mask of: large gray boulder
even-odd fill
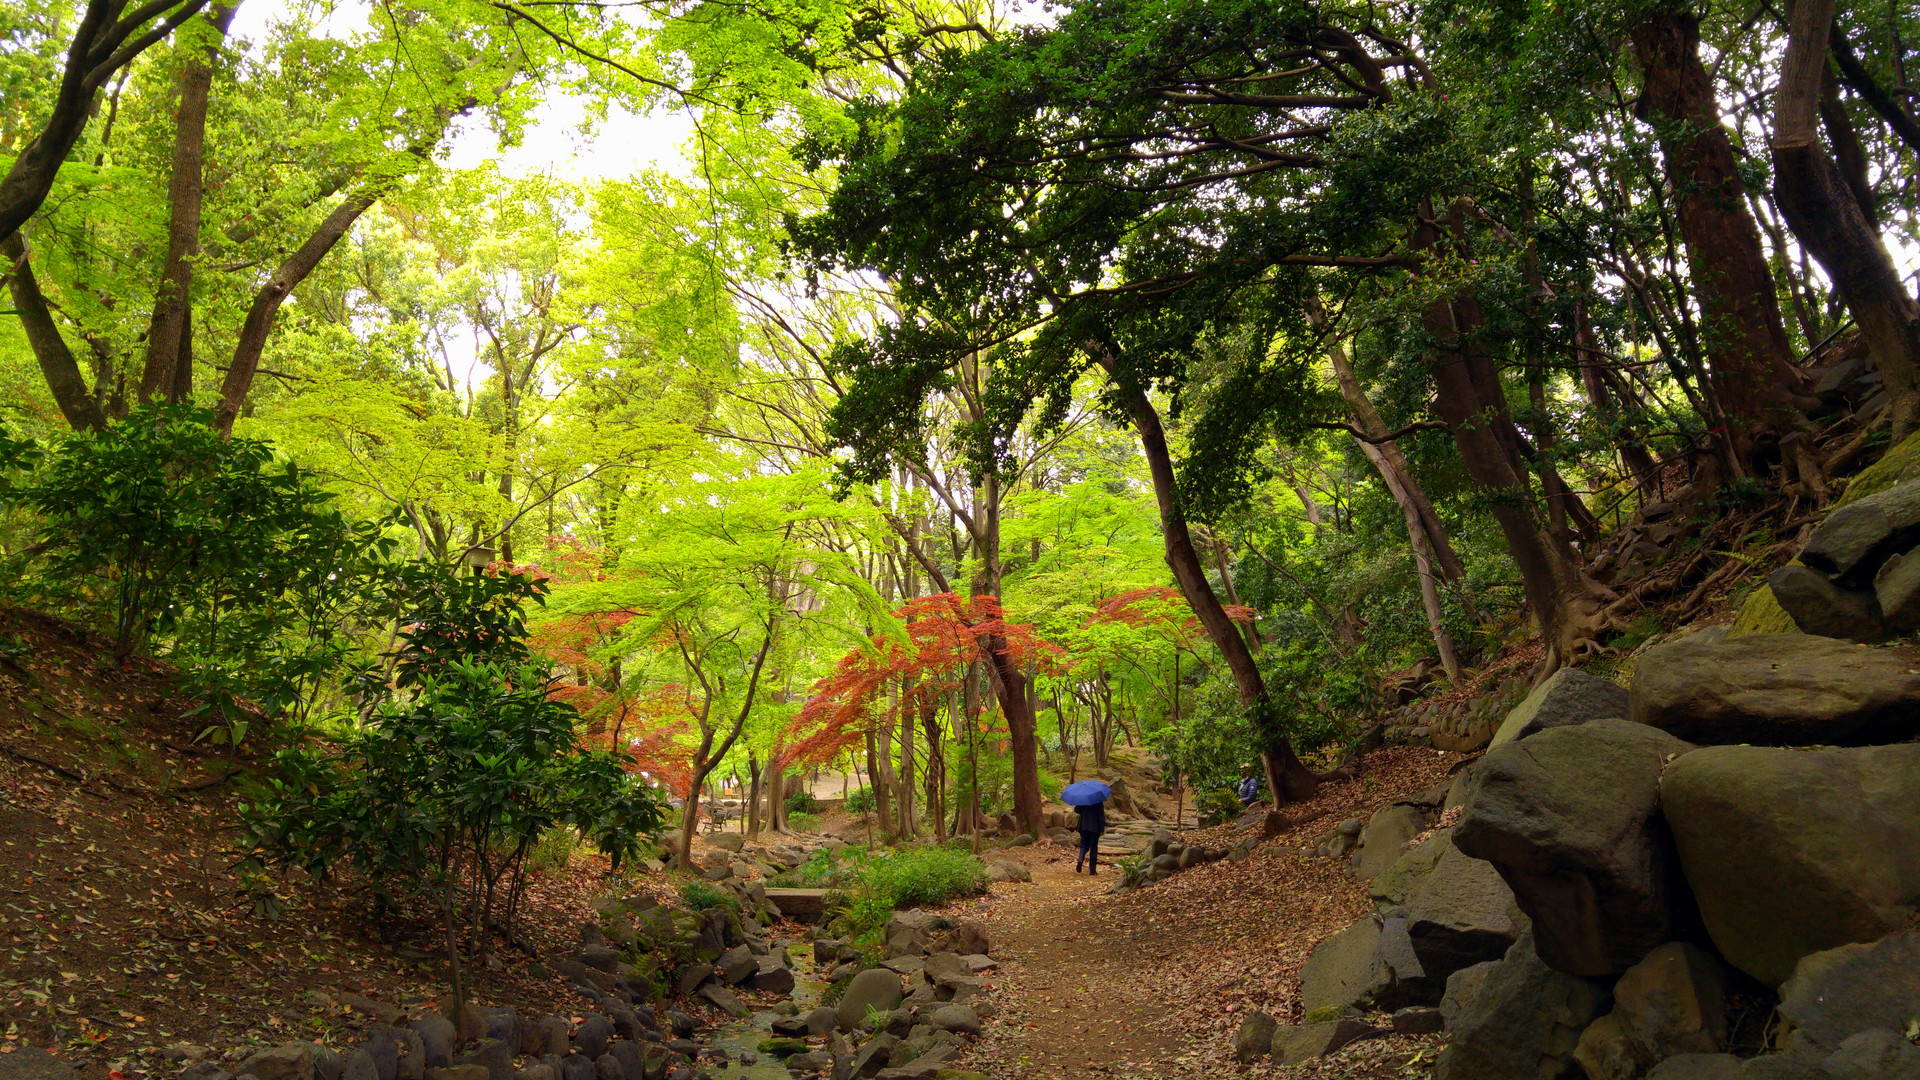
[[[1557,1080],[1579,1076],[1579,1067],[1572,1059],[1581,1032],[1606,1009],[1608,997],[1603,985],[1549,967],[1535,952],[1531,935],[1523,935],[1503,959],[1487,971],[1477,993],[1462,1003],[1450,1027],[1450,1041],[1437,1062],[1436,1080]]]
[[[1920,1080],[1920,1050],[1901,1033],[1884,1029],[1860,1032],[1848,1038],[1834,1054],[1825,1059],[1822,1066],[1836,1080]]]
[[[1743,744],[1775,746],[1880,744],[1906,738],[1920,729],[1920,675],[1891,651],[1862,648],[1843,640],[1802,634],[1756,634],[1728,638],[1716,643],[1690,639],[1650,649],[1638,662],[1630,698],[1630,718],[1700,745]]]
[[[1789,564],[1773,572],[1767,581],[1776,601],[1791,617],[1796,627],[1803,633],[1858,642],[1878,643],[1887,639],[1889,630],[1875,590],[1843,588],[1827,576],[1803,565]]]
[[[1708,932],[1727,962],[1766,983],[1777,984],[1792,974],[1801,957],[1849,943],[1871,941],[1906,927],[1920,908],[1920,745],[1804,751],[1733,746],[1705,748],[1677,759],[1661,781],[1661,798],[1683,867]]]
[[[1301,970],[1303,1011],[1310,1013],[1323,1007],[1351,1005],[1361,1007],[1371,1005],[1394,984],[1394,973],[1386,960],[1381,947],[1383,922],[1378,916],[1368,915],[1348,929],[1323,940],[1313,951]]]
[[[1685,901],[1677,888],[1672,846],[1660,820],[1659,782],[1668,760],[1693,748],[1658,729],[1621,720],[1600,719],[1577,727],[1556,727],[1490,751],[1476,766],[1466,808],[1453,833],[1453,843],[1465,854],[1492,862],[1530,920],[1538,954],[1551,966],[1571,974],[1597,977],[1623,972],[1669,936],[1675,906]]]
[[[1379,950],[1392,980],[1375,991],[1371,1002],[1381,1008],[1437,1003],[1454,971],[1503,956],[1526,927],[1526,916],[1519,910],[1512,891],[1491,863],[1465,855],[1453,842],[1451,830],[1440,830],[1374,879],[1369,890],[1384,920]],[[1412,957],[1404,957],[1398,945],[1401,938]]]
[[[1572,668],[1563,668],[1537,687],[1517,706],[1510,711],[1489,745],[1497,747],[1551,728],[1577,725],[1600,719],[1625,719],[1628,713],[1628,690],[1617,684]]]
[[[1801,958],[1791,977],[1780,988],[1779,1016],[1790,1025],[1789,1041],[1797,1051],[1835,1052],[1847,1039],[1863,1032],[1883,1029],[1905,1033],[1920,1022],[1920,930],[1893,934],[1869,944],[1851,944]]]
[[[861,972],[853,978],[837,1005],[838,1024],[842,1031],[858,1031],[872,1009],[884,1012],[897,1008],[904,996],[899,975],[882,967]]]
[[[1418,807],[1395,803],[1373,814],[1362,834],[1362,845],[1353,862],[1355,878],[1369,880],[1388,868],[1405,854],[1401,848],[1424,829],[1425,818]]]
[[[1920,483],[1908,481],[1833,510],[1809,537],[1800,557],[1802,563],[1846,583],[1871,580],[1878,567],[1890,555],[1920,546]]]
[[[1727,1040],[1725,970],[1710,953],[1683,942],[1668,942],[1630,969],[1614,984],[1614,1010],[1591,1024],[1582,1035],[1574,1055],[1589,1080],[1632,1080],[1656,1062],[1681,1054],[1712,1054],[1724,1049]]]
[[[1502,957],[1528,926],[1515,895],[1493,864],[1467,855],[1458,848],[1449,830],[1428,842],[1441,850],[1430,871],[1421,876],[1396,914],[1406,919],[1406,934],[1424,976],[1433,981],[1430,992],[1420,995],[1420,1004],[1437,1002],[1448,977],[1465,967]],[[1409,995],[1401,1004],[1416,1004]]]

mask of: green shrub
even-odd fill
[[[1197,800],[1196,808],[1203,818],[1203,824],[1210,826],[1223,824],[1234,819],[1242,812],[1243,808],[1236,793],[1230,788],[1219,787],[1206,790],[1200,793]]]
[[[806,812],[792,812],[788,818],[788,826],[795,831],[817,833],[820,829],[821,821],[815,814]]]
[[[845,809],[851,813],[864,813],[872,811],[875,805],[873,793],[869,787],[861,787],[848,795],[845,801]]]
[[[682,899],[690,909],[701,911],[717,907],[738,908],[738,899],[728,891],[702,880],[691,880],[682,884],[680,891]]]
[[[964,896],[978,895],[985,892],[988,884],[984,864],[970,854],[940,847],[906,849],[889,857],[873,859],[862,880],[866,889],[885,900],[890,909],[937,905]]]
[[[822,809],[821,801],[810,792],[805,790],[798,790],[788,795],[783,803],[789,815],[800,814],[818,814]]]
[[[555,828],[542,833],[529,850],[526,859],[528,870],[534,873],[542,873],[566,868],[573,853],[580,845],[579,835],[571,829]]]

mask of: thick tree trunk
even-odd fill
[[[311,273],[365,211],[377,201],[380,190],[363,190],[347,197],[327,217],[303,245],[286,259],[257,294],[243,322],[232,362],[222,383],[221,399],[215,410],[215,427],[222,432],[230,432],[256,376],[264,348],[278,312],[289,295]]]
[[[1804,378],[1794,365],[1757,226],[1747,210],[1744,187],[1730,140],[1723,126],[1709,75],[1699,56],[1699,19],[1689,9],[1670,7],[1659,9],[1632,29],[1631,40],[1645,80],[1639,108],[1659,138],[1675,213],[1686,249],[1691,285],[1702,313],[1702,341],[1709,359],[1711,381],[1729,422],[1732,445],[1742,466],[1753,472],[1758,446],[1790,432],[1799,416]]]
[[[1180,590],[1229,667],[1243,705],[1249,709],[1265,745],[1260,747],[1267,780],[1276,803],[1309,799],[1319,788],[1320,778],[1302,763],[1279,727],[1279,717],[1252,654],[1208,583],[1179,500],[1171,454],[1160,418],[1143,390],[1117,369],[1114,349],[1096,342],[1092,351],[1129,411],[1148,461],[1162,526],[1165,557]]]
[[[179,98],[169,189],[170,213],[167,254],[149,328],[146,359],[138,395],[143,402],[163,392],[170,402],[190,399],[192,383],[191,326],[191,290],[195,259],[198,255],[204,193],[205,131],[215,60],[238,2],[216,6],[203,21],[210,40],[201,50],[190,49],[179,76]]]
[[[49,390],[67,422],[75,430],[104,430],[107,418],[94,391],[89,389],[77,362],[53,318],[33,272],[28,251],[21,235],[16,232],[0,241],[0,255],[7,264],[9,293]]]
[[[165,38],[202,8],[207,0],[149,0],[126,13],[126,0],[87,0],[66,53],[63,70],[45,126],[19,152],[0,181],[0,241],[16,234],[47,197],[59,170],[86,127],[98,91],[112,75],[146,49]]]
[[[1775,129],[1771,145],[1777,204],[1796,237],[1824,268],[1854,316],[1888,395],[1894,438],[1898,440],[1913,431],[1920,416],[1920,306],[1908,292],[1881,239],[1836,161],[1819,144],[1815,124],[1827,75],[1827,43],[1834,12],[1834,0],[1801,0],[1792,7],[1788,45],[1776,100]]]
[[[1434,409],[1449,426],[1469,475],[1491,495],[1491,508],[1522,576],[1525,593],[1549,649],[1542,677],[1568,662],[1574,654],[1589,644],[1598,627],[1600,596],[1577,564],[1572,552],[1540,526],[1532,510],[1533,498],[1516,450],[1502,443],[1501,432],[1511,430],[1497,369],[1472,342],[1470,331],[1479,324],[1478,306],[1469,300],[1437,300],[1429,305],[1423,319],[1437,349],[1432,359],[1435,398]]]

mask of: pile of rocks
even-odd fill
[[[240,1060],[233,1075],[211,1060],[188,1065],[180,1080],[369,1080],[695,1080],[697,1064],[725,1063],[724,1052],[692,1042],[697,1022],[681,1010],[656,1011],[648,1006],[616,1007],[605,1015],[590,1014],[574,1024],[560,1017],[521,1018],[513,1008],[468,1005],[458,1024],[435,1012],[411,1021],[372,1025],[360,1041],[340,1051],[303,1040],[256,1051]]]
[[[1920,670],[1896,653],[1808,635],[1698,635],[1645,652],[1628,691],[1577,672],[1560,672],[1507,716],[1487,753],[1446,787],[1379,811],[1364,827],[1335,830],[1357,841],[1355,873],[1369,875],[1375,913],[1318,946],[1302,972],[1303,1024],[1284,1026],[1258,1014],[1242,1024],[1235,1050],[1244,1061],[1269,1053],[1288,1063],[1385,1031],[1449,1033],[1437,1080],[1616,1080],[1920,1078],[1920,931],[1920,743]]]
[[[1920,481],[1911,481],[1841,504],[1812,533],[1797,562],[1774,572],[1769,581],[1774,597],[1804,632],[1863,642],[1879,642],[1920,628]]]
[[[1444,750],[1467,752],[1479,749],[1487,745],[1501,724],[1503,716],[1526,691],[1525,680],[1515,678],[1498,683],[1490,692],[1476,697],[1449,701],[1415,700],[1392,711],[1386,716],[1384,735],[1390,742],[1427,743]]]

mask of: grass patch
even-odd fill
[[[839,912],[829,921],[832,932],[863,952],[877,955],[888,918],[895,909],[940,905],[961,897],[984,894],[988,884],[984,864],[968,852],[942,847],[918,847],[870,856],[858,852],[841,861],[816,859],[793,873],[820,886],[837,890],[828,897],[830,910]]]

